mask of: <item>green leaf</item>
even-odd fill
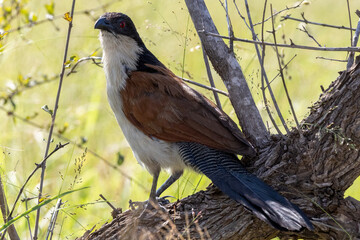
[[[125,157],[124,159],[124,155],[122,155],[119,151],[117,154],[117,163],[119,166],[123,164]]]
[[[31,208],[19,215],[9,221],[0,228],[0,232],[3,231],[15,222],[21,218],[25,216],[47,204],[48,204],[54,200],[64,197],[64,196],[77,191],[83,190],[88,188],[90,187],[85,187],[83,188],[77,189],[64,192],[58,195],[51,198],[47,198],[37,205]]]
[[[53,15],[54,15],[54,8],[55,4],[54,6],[54,1],[51,1],[49,4],[45,4],[45,7],[48,14]]]

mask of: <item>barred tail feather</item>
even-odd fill
[[[277,229],[282,230],[299,231],[305,227],[313,231],[313,226],[307,217],[298,207],[282,196],[254,175],[247,172],[235,155],[227,153],[194,143],[185,142],[179,144],[180,153],[185,162],[190,166],[206,175],[219,189],[233,199],[242,204],[259,218]]]

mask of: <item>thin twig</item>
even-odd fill
[[[55,226],[58,214],[59,211],[61,206],[63,203],[61,198],[59,198],[56,205],[55,204],[54,213],[53,211],[52,215],[48,229],[46,237],[46,240],[50,239],[51,240],[53,235],[53,233]]]
[[[209,63],[208,58],[204,49],[202,45],[202,49],[204,61],[208,77],[210,84],[212,88],[215,88],[215,86]],[[213,91],[214,97],[217,105],[221,110],[222,108],[221,103],[219,99],[219,97],[216,91]]]
[[[60,98],[60,96],[65,70],[65,64],[67,60],[67,55],[69,46],[71,31],[73,24],[73,20],[75,4],[76,0],[73,0],[71,9],[70,18],[71,18],[69,22],[66,42],[64,56],[62,64],[61,72],[60,77],[58,89],[56,97],[54,109],[53,111],[51,124],[45,152],[44,159],[47,158],[48,153],[50,146],[53,131]],[[39,191],[38,202],[40,203],[42,197],[42,193],[45,173],[46,167],[46,161],[43,161],[42,165],[42,169],[40,182]],[[36,240],[38,236],[38,230],[40,215],[41,208],[38,208],[37,211],[35,223],[34,238],[34,240]]]
[[[103,58],[99,57],[91,56],[89,57],[85,57],[81,58],[75,63],[67,74],[66,76],[68,76],[72,74],[72,73],[76,73],[75,69],[76,69],[79,64],[84,61],[88,61],[90,60],[96,65],[100,67],[101,67],[101,59]],[[96,62],[96,60],[99,60],[99,62]]]
[[[280,119],[286,131],[288,132],[288,129],[285,121],[282,115],[276,100],[271,87],[266,73],[263,67],[263,76],[265,80],[268,87],[269,92],[275,108]],[[251,26],[252,36],[255,41],[256,38],[256,34],[252,23],[250,11],[249,7],[248,2],[249,1],[245,0],[245,5],[248,17],[250,28]],[[262,59],[257,45],[255,45],[256,52],[260,63],[262,65],[263,61]],[[282,134],[279,130],[278,133],[282,135]],[[263,45],[266,42],[262,42]]]
[[[266,96],[265,87],[265,81],[264,83],[266,73],[265,70],[264,64],[265,58],[265,50],[266,46],[264,45],[262,45],[262,55],[260,64],[261,66],[261,88],[263,97],[264,105],[265,103],[265,108],[270,119],[277,132],[281,135],[283,135],[282,134],[275,121],[272,115],[268,105],[268,101]],[[261,41],[264,42],[264,25],[265,21],[264,21],[266,10],[267,4],[267,0],[265,0],[263,12],[263,17],[261,35]],[[269,130],[269,126],[268,129],[269,133],[270,132]],[[270,84],[267,85],[270,86]]]
[[[349,55],[347,67],[347,69],[350,69],[351,65],[352,67],[354,56],[354,52],[350,52]],[[347,2],[347,6],[349,21],[350,29],[352,29],[352,23],[351,18],[350,7],[349,0],[345,1]],[[350,32],[350,43],[352,47],[353,45],[353,38],[352,34],[353,34],[351,30]]]
[[[275,50],[278,62],[279,70],[283,85],[286,95],[288,101],[290,106],[291,111],[293,115],[297,127],[301,132],[298,120],[296,116],[295,110],[294,110],[292,102],[288,92],[282,67],[279,53],[278,48],[276,45],[275,48]],[[274,19],[272,16],[272,32],[274,40],[275,45],[278,44],[277,43],[274,24]],[[272,5],[271,3],[270,5],[270,9],[271,13],[273,12]],[[284,126],[287,132],[288,133],[289,133],[288,129]]]
[[[276,16],[281,13],[285,11],[292,10],[290,9],[295,9],[301,6],[302,4],[305,0],[302,0],[301,2],[296,5],[292,7],[287,7],[286,5],[286,8],[279,11],[273,14],[273,16]],[[269,16],[269,17],[265,19],[263,18],[262,22],[255,23],[254,26],[254,27],[261,24],[265,23],[267,21],[273,17],[271,16]]]
[[[110,203],[102,194],[99,194],[100,197],[111,207],[116,214],[120,214],[121,212]]]
[[[360,31],[360,11],[358,10],[356,10],[356,14],[357,14],[359,18],[356,30],[354,36],[353,40],[352,41],[352,47],[356,47],[358,42]],[[351,69],[350,68],[353,64],[354,60],[354,56],[355,56],[354,52],[350,52],[347,65],[347,69]]]
[[[230,16],[229,18],[228,5],[227,0],[225,0],[225,4],[220,0],[219,1],[221,5],[225,11],[226,17],[228,28],[228,34],[230,38],[229,41],[229,51],[232,52],[233,52],[233,42],[232,38],[233,34],[233,29],[231,23]]]
[[[229,43],[229,48],[230,52],[233,52],[234,51],[233,46],[233,42],[232,38],[234,35],[234,34],[231,22],[229,15],[228,8],[228,4],[227,0],[225,0],[225,7],[226,17],[228,28],[228,33],[230,38]]]
[[[287,44],[277,44],[276,46],[279,47],[309,50],[322,51],[338,51],[349,52],[353,51],[356,52],[360,52],[360,48],[358,47],[338,47],[334,48],[330,47],[316,47],[301,45],[293,44],[289,45]],[[256,44],[257,45],[263,45],[274,46],[276,45],[274,43],[266,42],[264,42],[253,40],[238,38],[234,37],[234,41]],[[203,30],[199,30],[198,32],[208,35],[225,39],[229,39],[229,37],[220,35],[214,33],[206,32]]]
[[[302,26],[303,29],[297,28],[299,30],[307,34],[309,38],[310,37],[319,47],[323,47],[322,46],[314,37],[314,36],[311,35],[308,31],[305,26]]]
[[[228,97],[229,96],[228,93],[225,92],[221,90],[217,89],[216,88],[205,85],[202,84],[188,79],[179,77],[181,79],[184,81],[192,84],[203,88],[209,90],[216,92]]]
[[[279,68],[283,70],[287,68],[287,67],[297,55],[296,54],[281,68]],[[280,70],[270,82],[270,86],[271,84],[280,74]],[[265,90],[267,87],[268,86],[265,86]]]
[[[251,28],[248,24],[245,17],[241,14],[239,9],[235,0],[233,0],[233,2],[238,13],[238,14],[243,20],[248,29],[251,31]]]
[[[347,2],[347,6],[349,21],[350,29],[352,29],[352,23],[351,19],[350,6],[349,0],[345,1]],[[353,37],[352,33],[353,34],[351,30],[350,32],[350,43],[351,45],[353,41]]]
[[[316,57],[316,59],[328,60],[329,61],[344,62],[348,62],[348,60],[342,60],[329,58],[321,57]]]
[[[306,20],[303,13],[302,15],[303,19],[294,18],[289,15],[283,16],[281,20],[282,21],[287,20],[291,20],[296,21],[303,22],[307,24],[317,25],[320,26],[332,28],[339,29],[350,30],[355,31],[356,29],[349,28],[349,27],[333,25],[321,23]]]
[[[5,193],[2,182],[1,175],[0,178],[0,206],[4,222],[4,225],[7,221],[7,215],[9,212],[9,210]],[[20,240],[20,239],[16,230],[14,224],[13,224],[9,226],[8,231],[9,236],[11,240]],[[2,239],[5,235],[5,232],[3,232],[2,237]]]
[[[52,152],[48,154],[49,155],[38,164],[34,164],[36,165],[36,167],[29,176],[26,180],[25,182],[20,189],[18,194],[13,204],[12,210],[10,212],[8,218],[7,216],[7,221],[11,220],[12,219],[12,215],[15,209],[17,203],[27,184],[32,177],[36,172],[36,171],[42,167],[43,163],[49,159],[53,154],[62,148],[69,144],[69,141],[68,143],[62,144],[61,143],[57,144],[55,148]]]
[[[30,222],[29,215],[26,215],[25,217],[27,220],[27,222],[29,230],[30,239],[33,239],[32,235],[31,226]],[[28,200],[30,199],[26,198],[24,201],[25,203],[25,208],[27,212],[28,209]]]

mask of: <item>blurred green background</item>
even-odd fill
[[[64,79],[58,114],[56,120],[55,133],[69,139],[84,148],[71,144],[60,150],[48,160],[44,186],[44,195],[55,196],[61,192],[86,186],[91,187],[64,197],[66,202],[58,218],[53,239],[76,238],[95,225],[100,226],[111,219],[109,206],[99,199],[99,194],[103,194],[113,205],[127,210],[129,198],[138,202],[148,198],[152,177],[136,162],[107,102],[105,87],[105,77],[102,69],[88,61],[79,64],[74,73]],[[68,22],[61,17],[70,10],[72,1],[26,0],[2,0],[0,4],[0,28],[8,32],[0,42],[0,132],[0,147],[2,151],[0,162],[1,176],[10,208],[20,188],[26,179],[43,157],[51,119],[49,114],[41,109],[45,105],[53,109],[58,83],[57,76],[60,72],[65,44]],[[148,48],[166,65],[177,74],[208,85],[200,43],[183,1],[138,0],[126,1],[112,1],[89,0],[77,1],[68,58],[73,57],[68,63],[72,67],[79,58],[91,56],[102,56],[97,31],[93,29],[95,20],[106,11],[119,11],[127,14],[132,18]],[[308,113],[308,107],[317,100],[321,92],[321,84],[325,88],[338,76],[338,72],[345,69],[347,63],[316,59],[321,57],[345,60],[348,54],[342,52],[324,52],[288,49],[281,49],[282,59],[285,64],[296,54],[295,58],[285,71],[288,87],[298,118],[303,119]],[[299,19],[303,11],[308,20],[337,25],[349,26],[346,1],[326,0],[303,1],[300,7],[284,12],[275,18],[278,42],[290,44],[290,38],[296,44],[316,46],[315,42],[298,29],[303,25],[294,21],[280,21],[287,13]],[[235,51],[261,113],[270,126],[270,131],[275,132],[266,114],[259,87],[260,71],[253,45],[235,42]],[[210,182],[207,178],[187,170],[183,177],[163,194],[181,198],[207,187]],[[345,47],[350,45],[350,31],[307,25],[307,29],[321,45],[331,47]],[[227,35],[227,26],[225,13],[219,1],[213,0],[206,2],[221,34]],[[229,10],[236,37],[251,39],[251,35],[235,8],[233,1],[229,1]],[[295,126],[279,77],[272,84],[278,102],[289,125]],[[277,61],[273,49],[267,48],[265,63],[270,80],[278,73]],[[54,203],[43,207],[40,223],[40,240],[45,236]],[[40,170],[28,184],[22,199],[36,197],[38,193]],[[261,22],[264,1],[254,0],[250,3],[253,22]],[[26,218],[22,219],[15,224],[22,239],[30,239]],[[271,0],[275,12],[295,5],[300,2],[292,1]],[[360,182],[358,180],[346,193],[360,200]],[[234,112],[226,97],[220,96],[225,111],[236,120]],[[226,90],[219,77],[214,72],[216,88]],[[15,212],[19,214],[26,210],[26,202],[20,202]],[[242,15],[246,16],[243,1],[236,1]],[[353,0],[349,2],[353,13],[359,6],[357,1]],[[64,139],[54,136],[52,148],[59,142],[66,143]],[[194,86],[212,100],[212,93]],[[160,177],[159,184],[169,177],[165,171]],[[49,14],[55,16],[53,21],[34,23],[49,18]],[[34,226],[35,213],[29,215],[30,225]],[[271,20],[264,25],[266,30],[271,31]],[[274,41],[267,31],[264,36],[267,41]],[[356,26],[358,18],[352,13],[352,23]],[[37,200],[28,200],[28,206],[34,206]],[[262,25],[258,25],[255,30],[260,34]],[[17,31],[19,26],[26,26]]]

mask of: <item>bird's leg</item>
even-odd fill
[[[149,199],[149,204],[155,204],[157,203],[156,196],[157,196],[156,191],[157,183],[160,171],[161,170],[157,170],[153,175],[152,187],[151,188]]]
[[[183,170],[181,170],[173,173],[172,174],[158,189],[156,192],[156,197],[158,197],[169,187],[177,180],[178,180],[183,173]]]
[[[144,202],[132,202],[130,199],[129,203],[131,208],[134,209],[135,206],[143,206],[144,209],[147,203],[148,205],[151,201],[154,205],[158,203],[162,205],[164,205],[170,203],[166,198],[170,196],[167,196],[160,198],[160,195],[168,188],[177,180],[178,180],[183,173],[183,170],[182,170],[174,172],[155,192],[155,198],[154,195],[154,189],[156,189],[158,175],[157,178],[154,174],[153,182],[150,194],[149,200],[148,200]]]
[[[149,197],[149,199],[145,201],[129,201],[130,208],[134,210],[136,208],[134,207],[148,208],[150,204],[150,206],[151,206],[157,203],[156,194],[156,188],[159,175],[160,171],[160,167],[159,169],[155,169],[157,170],[151,175],[153,175],[153,179]]]
[[[159,204],[158,206],[156,196],[156,191],[157,183],[160,171],[160,168],[154,172],[153,177],[152,185],[150,193],[149,200],[148,200],[144,209],[140,215],[139,217],[140,219],[144,217],[146,212],[150,210],[150,211],[154,209],[158,209],[159,208]]]

